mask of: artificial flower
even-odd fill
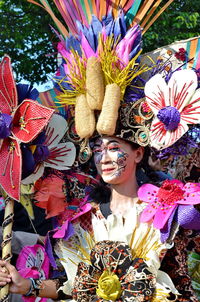
[[[0,155],[1,169],[2,173],[0,173],[0,184],[9,196],[19,201],[20,195],[21,169],[22,163],[22,156],[20,148],[20,142],[27,143],[33,140],[42,130],[47,124],[54,111],[54,110],[45,107],[30,99],[26,99],[21,102],[21,94],[19,97],[20,104],[18,104],[18,95],[12,71],[10,58],[8,56],[4,56],[0,65],[0,113]]]
[[[131,248],[131,259],[141,258],[144,259],[149,269],[156,277],[156,292],[154,294],[152,301],[164,301],[170,292],[174,294],[178,294],[171,280],[167,274],[159,270],[160,264],[159,256],[166,247],[164,244],[160,245],[160,232],[151,225],[138,222],[141,226],[136,229],[130,228],[130,222],[132,225],[137,222],[137,218],[135,220],[132,211],[127,224],[123,230],[123,225],[121,223],[121,228],[115,228],[115,240],[122,243],[130,252]],[[60,240],[57,245],[55,251],[65,269],[68,279],[63,285],[62,289],[65,294],[71,295],[79,263],[81,263],[82,268],[86,267],[85,273],[90,275],[84,277],[87,278],[86,282],[92,278],[91,259],[92,255],[91,251],[97,241],[93,237],[92,233],[90,233],[81,228],[79,223],[75,222],[73,225],[74,232],[70,231],[68,239]],[[104,242],[101,246],[105,253],[105,256],[99,247],[98,252],[98,256],[94,255],[97,260],[102,256],[102,261],[107,265],[106,259],[109,260],[109,251],[114,253],[113,261],[117,258],[115,251],[111,248],[112,242],[115,246],[116,243],[100,236],[100,242]],[[105,284],[113,280],[114,285],[119,277],[120,272],[115,272],[111,271],[111,274],[103,274],[103,268],[97,276],[98,278],[98,287],[101,292]],[[125,229],[129,230],[132,236],[131,241],[131,247],[129,248],[127,243],[124,242],[124,237],[126,241],[126,233]],[[121,301],[136,301],[144,301],[144,296],[142,295],[136,298],[133,296],[126,300],[125,295]],[[119,257],[118,259],[119,269],[125,269],[128,260],[125,261]],[[87,297],[81,301],[96,301],[99,299],[96,294],[94,300],[87,295]],[[118,282],[116,282],[117,291],[111,293],[115,295],[120,291]],[[105,233],[101,228],[101,223],[96,228],[101,229],[101,233]],[[130,259],[130,268],[133,262]],[[114,221],[114,228],[116,224],[116,220]],[[107,247],[105,243],[109,243]],[[152,283],[155,282],[153,278]],[[121,271],[122,274],[125,271]]]
[[[182,136],[188,131],[188,124],[196,124],[200,122],[200,89],[196,89],[198,85],[197,76],[193,70],[178,70],[172,74],[172,75],[167,85],[160,73],[154,76],[146,83],[145,88],[146,101],[152,110],[155,116],[152,122],[150,131],[151,145],[157,149],[163,149],[172,145]]]
[[[34,278],[42,280],[47,279],[48,279],[49,275],[49,267],[50,269],[49,261],[48,257],[43,246],[36,244],[37,245],[29,246],[25,246],[21,251],[18,257],[16,265],[20,275],[25,278]],[[32,302],[36,301],[36,297],[28,297],[22,296],[22,300],[26,302]],[[46,298],[37,298],[37,302],[44,302],[48,299]]]
[[[147,222],[153,220],[153,224],[155,228],[162,229],[165,225],[169,219],[171,215],[173,215],[176,208],[183,205],[186,206],[198,204],[200,203],[200,184],[196,183],[188,183],[184,185],[181,181],[177,180],[165,180],[160,188],[154,185],[150,184],[145,184],[140,187],[138,191],[138,195],[139,199],[148,203],[147,207],[143,211],[140,218],[141,222]]]
[[[39,207],[45,209],[47,216],[46,218],[48,218],[56,216],[65,210],[67,204],[66,201],[66,197],[64,193],[64,188],[65,184],[63,180],[55,175],[51,175],[43,179],[44,180],[40,179],[35,183],[35,187],[34,187],[36,192],[34,197],[35,201],[35,204]]]
[[[95,185],[99,182],[91,176],[87,175],[83,173],[75,173],[71,171],[65,173],[65,191],[67,203],[65,210],[57,217],[57,228],[53,230],[55,230],[53,237],[56,238],[64,238],[68,237],[68,230],[71,226],[72,221],[77,221],[77,220],[81,221],[81,225],[88,231],[92,231],[92,227],[90,223],[90,217],[91,205],[89,201],[89,192],[92,190],[94,183]]]
[[[174,54],[177,59],[184,62],[187,60],[188,56],[187,51],[183,48],[179,48],[179,50]]]
[[[88,187],[89,185],[89,180],[92,184],[93,179],[88,177],[85,174],[79,175],[73,172],[72,175],[66,175],[64,180],[60,177],[53,174],[48,176],[43,179],[41,178],[36,182],[34,187],[35,191],[34,199],[37,206],[45,209],[48,218],[52,217],[57,216],[58,224],[58,228],[54,228],[54,238],[64,238],[66,233],[70,222],[76,219],[80,216],[91,210],[91,205],[87,201],[86,193],[87,186],[86,181],[88,181]],[[72,196],[73,194],[75,198],[71,200],[67,192],[69,190]],[[82,180],[84,183],[80,184]],[[70,183],[72,185],[70,188]]]
[[[76,279],[75,277],[74,287],[72,291],[73,300],[80,302],[86,302],[97,301],[101,302],[106,301],[131,301],[132,299],[140,301],[150,301],[155,290],[156,282],[155,276],[149,271],[147,266],[142,258],[138,258],[132,259],[131,249],[124,242],[114,241],[103,241],[97,243],[92,250],[90,256],[91,266],[81,261],[79,264]]]
[[[68,125],[65,119],[61,116],[55,113],[50,120],[48,125],[46,129],[40,142],[33,142],[28,148],[26,145],[26,149],[24,152],[24,159],[27,155],[26,166],[31,164],[34,168],[34,172],[27,177],[22,180],[23,184],[33,183],[43,175],[45,167],[50,167],[54,169],[61,170],[68,170],[73,164],[75,159],[76,153],[75,145],[71,142],[59,143],[65,134],[68,129]],[[28,168],[31,170],[31,167]],[[25,162],[24,165],[25,168]]]

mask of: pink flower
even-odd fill
[[[178,180],[165,180],[160,188],[156,186],[149,184],[145,184],[139,188],[138,193],[139,199],[148,203],[147,207],[144,210],[141,215],[140,220],[142,222],[148,222],[153,219],[153,226],[159,229],[162,229],[168,220],[174,210],[180,205],[194,205],[200,203],[200,184],[196,183],[190,183],[184,184]]]

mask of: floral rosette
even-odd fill
[[[79,263],[76,277],[74,283],[72,294],[74,300],[79,302],[100,301],[98,302],[109,301],[136,301],[135,298],[139,301],[150,301],[155,291],[156,283],[156,277],[149,271],[147,266],[142,258],[138,258],[132,259],[131,249],[123,242],[106,240],[97,243],[92,250],[90,256],[91,266],[82,262]]]
[[[190,183],[184,184],[178,180],[174,179],[172,180],[165,180],[162,184],[160,188],[154,185],[150,184],[145,184],[140,187],[138,191],[138,197],[147,203],[146,207],[143,211],[140,218],[140,222],[148,222],[153,221],[154,227],[161,230],[162,241],[165,241],[169,236],[170,231],[173,221],[176,221],[178,224],[187,229],[191,229],[200,230],[200,214],[198,210],[194,206],[200,203],[200,183]]]
[[[154,114],[154,118],[151,125],[150,134],[151,146],[159,150],[164,149],[171,146],[179,140],[189,129],[189,125],[193,126],[200,122],[199,108],[200,98],[199,99],[200,91],[198,87],[198,78],[196,72],[193,70],[185,69],[187,70],[179,70],[174,72],[167,83],[160,73],[154,76],[146,83],[145,88],[146,101]]]

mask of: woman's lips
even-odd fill
[[[113,168],[106,168],[102,169],[102,172],[105,173],[109,173],[113,171],[115,169]]]

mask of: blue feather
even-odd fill
[[[18,84],[16,85],[18,96],[18,104],[19,104],[25,99],[29,99],[36,100],[38,98],[39,94],[38,90],[32,86],[28,84]]]

